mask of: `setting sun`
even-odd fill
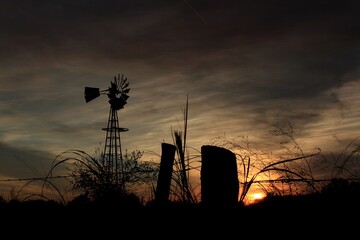
[[[247,206],[249,204],[252,204],[266,197],[266,195],[265,194],[260,192],[256,192],[256,193],[249,194],[248,198],[246,202]]]
[[[261,199],[265,197],[263,193],[254,193],[253,195],[252,193],[252,198],[255,200]]]

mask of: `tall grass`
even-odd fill
[[[311,153],[306,153],[301,147],[294,137],[294,130],[290,124],[286,127],[277,126],[269,132],[275,136],[281,136],[288,139],[279,143],[285,151],[287,157],[277,156],[278,160],[273,160],[273,155],[253,148],[246,137],[241,137],[240,141],[237,139],[228,139],[224,137],[218,137],[213,140],[213,144],[227,148],[233,151],[236,155],[239,167],[240,191],[239,202],[243,204],[251,188],[259,187],[266,195],[294,195],[314,193],[319,193],[336,179],[343,179],[346,181],[352,181],[359,182],[360,178],[360,164],[359,159],[360,149],[360,145],[355,143],[358,138],[353,139],[343,150],[338,156],[331,159],[326,155],[322,154],[320,148],[315,148]],[[321,171],[322,175],[318,175]]]
[[[176,148],[176,156],[173,167],[174,169],[172,178],[173,182],[171,191],[173,196],[175,196],[175,201],[180,201],[187,204],[195,204],[198,202],[195,191],[190,180],[190,170],[192,170],[192,164],[194,159],[188,154],[187,140],[188,118],[188,111],[189,113],[188,104],[188,98],[187,96],[185,108],[183,112],[184,116],[183,122],[184,122],[183,130],[172,130],[172,136],[174,144]]]

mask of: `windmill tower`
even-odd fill
[[[101,90],[99,88],[89,87],[85,87],[85,91],[84,96],[87,103],[98,97],[102,94],[106,94],[109,99],[110,109],[108,119],[107,127],[101,129],[106,131],[106,135],[104,148],[101,159],[101,163],[107,173],[112,175],[113,179],[111,179],[117,183],[123,179],[119,179],[119,176],[123,176],[123,160],[121,146],[121,137],[120,139],[121,132],[125,132],[129,130],[126,128],[121,128],[119,122],[118,113],[117,111],[123,108],[126,103],[129,96],[128,94],[130,90],[129,85],[126,78],[122,75],[114,76],[114,81],[111,81],[111,85],[107,88],[109,89]]]

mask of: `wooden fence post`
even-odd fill
[[[169,195],[170,191],[171,181],[173,169],[174,160],[176,148],[174,145],[166,143],[162,143],[161,145],[162,149],[162,153],[161,157],[160,168],[158,178],[155,195],[155,205],[158,206],[165,206],[168,202]]]
[[[220,147],[207,145],[201,146],[201,155],[202,159],[201,168],[201,205],[208,207],[234,207],[238,204],[239,184],[237,168],[236,157],[234,153],[227,149]]]

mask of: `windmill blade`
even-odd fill
[[[127,82],[123,85],[125,86],[121,86],[122,89],[126,89],[129,85],[129,83]]]
[[[130,89],[129,87],[128,89],[122,90],[122,93],[129,93]]]
[[[122,98],[126,101],[129,97],[129,95],[124,94],[120,97]]]
[[[127,78],[123,78],[123,74],[121,77],[121,82],[120,80],[119,85],[122,89],[122,87],[125,83],[127,80]]]
[[[89,87],[85,87],[84,96],[87,104],[87,102],[89,102],[94,99],[100,96],[100,92],[99,88]]]

